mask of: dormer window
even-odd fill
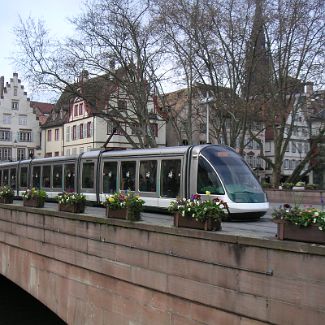
[[[83,103],[80,103],[79,106],[79,115],[81,115],[82,117],[83,113]]]
[[[16,100],[12,100],[12,110],[18,110],[19,108],[19,101]]]
[[[74,116],[78,116],[78,104],[75,104],[74,107]]]

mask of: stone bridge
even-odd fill
[[[325,246],[288,242],[267,238],[249,238],[223,232],[208,232],[115,220],[84,214],[70,214],[48,209],[34,209],[21,206],[0,204],[0,272],[47,306],[68,324],[158,325],[231,324],[237,325],[288,324],[325,324]]]

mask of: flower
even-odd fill
[[[81,203],[85,203],[86,199],[85,195],[76,193],[74,192],[63,192],[58,195],[57,198],[59,204],[70,204]]]
[[[42,201],[46,201],[45,200],[47,196],[47,195],[45,191],[41,189],[37,189],[33,187],[34,188],[28,189],[22,193],[22,196],[24,200],[31,200],[29,199],[37,198]]]
[[[297,206],[293,207],[286,203],[284,206],[274,210],[272,214],[273,220],[284,220],[290,223],[294,224],[299,227],[308,227],[313,224],[317,226],[319,230],[325,231],[325,212],[312,207],[305,208],[301,208]]]
[[[0,198],[3,198],[10,199],[14,197],[14,193],[13,189],[9,186],[6,185],[0,188]]]
[[[208,218],[212,218],[214,220],[219,220],[223,219],[226,215],[227,211],[227,204],[219,199],[217,198],[212,200],[210,199],[202,201],[200,194],[195,194],[191,196],[191,199],[187,199],[183,198],[171,202],[168,210],[173,213],[180,213],[184,217],[194,218],[198,221],[205,222]]]
[[[119,209],[128,208],[133,211],[141,211],[143,206],[144,202],[139,196],[132,193],[128,193],[127,195],[121,192],[118,192],[106,197],[106,199],[104,203],[109,209],[115,210]]]

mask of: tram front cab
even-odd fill
[[[221,146],[207,146],[202,149],[198,156],[197,193],[205,194],[208,190],[212,196],[216,196],[226,202],[232,219],[255,219],[264,215],[267,211],[269,207],[266,195],[258,181],[249,167],[239,154],[227,147]]]

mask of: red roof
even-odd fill
[[[47,103],[43,102],[37,102],[31,101],[30,103],[32,108],[37,108],[43,114],[49,114],[52,110],[54,108],[54,104]]]

